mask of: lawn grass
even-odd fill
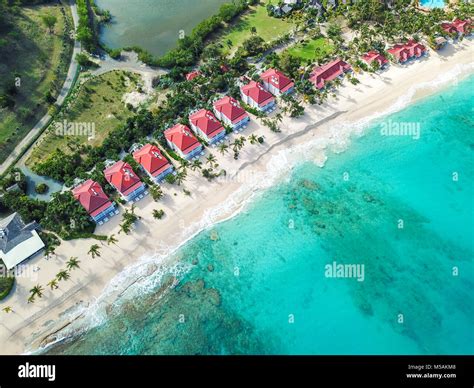
[[[324,37],[320,37],[318,38],[309,40],[298,44],[292,47],[287,50],[290,55],[301,58],[304,61],[308,62],[313,62],[324,58],[324,57],[333,53],[334,49],[333,45]]]
[[[0,67],[0,93],[15,79],[20,81],[16,93],[13,97],[15,104],[13,108],[0,108],[0,162],[3,162],[18,143],[48,110],[50,105],[46,100],[45,96],[48,91],[55,98],[61,89],[68,71],[72,50],[72,41],[64,38],[66,32],[72,24],[72,20],[69,7],[54,4],[29,7],[22,7],[19,14],[10,16],[11,27],[3,31],[0,37],[2,44],[0,51],[1,60]],[[53,33],[50,33],[41,20],[43,15],[52,15],[58,18]]]
[[[43,161],[57,148],[69,153],[68,143],[72,141],[98,147],[112,130],[125,123],[133,114],[122,100],[124,94],[137,90],[137,86],[141,80],[140,76],[132,73],[117,70],[93,77],[87,80],[74,91],[63,111],[57,120],[61,123],[65,120],[70,123],[87,123],[93,124],[95,134],[91,139],[87,135],[78,135],[66,136],[56,133],[56,126],[54,121],[40,139],[27,160],[27,166],[31,167],[36,163]]]
[[[269,42],[291,31],[296,26],[291,20],[275,18],[268,15],[266,8],[266,3],[271,2],[269,1],[256,6],[251,7],[250,11],[239,19],[234,25],[231,25],[229,31],[224,33],[220,38],[219,41],[223,46],[224,54],[232,54],[241,46],[243,42],[252,36],[251,28],[255,26],[257,34],[267,42]],[[230,47],[227,43],[229,41],[233,43]]]

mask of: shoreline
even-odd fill
[[[51,333],[61,333],[65,327],[75,330],[72,323],[82,326],[86,323],[94,325],[107,316],[107,308],[135,283],[151,281],[151,290],[156,285],[154,276],[164,276],[160,269],[166,266],[180,278],[179,258],[174,256],[182,245],[207,228],[233,217],[253,201],[255,197],[288,175],[288,169],[303,161],[311,160],[323,167],[327,154],[345,151],[355,136],[360,136],[368,125],[378,118],[391,114],[445,87],[449,81],[457,81],[473,73],[472,41],[466,40],[455,45],[449,45],[439,54],[431,51],[429,57],[404,67],[393,65],[386,71],[377,75],[365,74],[359,76],[361,83],[354,86],[347,82],[338,90],[336,99],[332,98],[325,105],[307,107],[305,116],[295,119],[285,117],[281,125],[282,133],[273,133],[255,120],[243,134],[265,134],[265,145],[246,145],[238,161],[233,160],[232,156],[213,152],[221,165],[227,172],[227,176],[210,183],[191,170],[183,187],[191,191],[191,198],[181,192],[182,187],[163,185],[165,197],[157,204],[149,197],[137,203],[137,214],[142,217],[130,236],[118,235],[119,217],[115,217],[107,224],[98,228],[98,233],[118,236],[118,246],[101,246],[101,257],[92,260],[86,253],[92,243],[89,239],[64,242],[57,250],[57,256],[47,261],[40,257],[29,260],[28,265],[41,267],[36,280],[20,276],[11,295],[0,303],[0,308],[10,305],[15,312],[3,316],[0,337],[2,344],[1,354],[17,354],[36,348],[45,338],[52,340]],[[60,283],[60,289],[52,291],[45,286],[64,265],[70,256],[79,256],[80,268],[71,272],[71,280]],[[28,289],[39,283],[45,287],[44,296],[33,304],[27,304]],[[152,219],[152,209],[165,209],[166,217],[160,221]]]

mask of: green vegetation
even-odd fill
[[[287,50],[290,55],[301,58],[304,62],[317,62],[322,60],[326,58],[332,54],[334,50],[333,46],[326,38],[322,37],[317,37],[317,38],[306,41],[301,42]]]
[[[7,277],[6,268],[2,260],[0,260],[0,300],[4,299],[8,296],[12,289],[14,285],[15,279],[14,277],[9,275]]]
[[[96,146],[101,144],[106,136],[113,130],[118,127],[134,114],[128,109],[122,99],[125,94],[137,90],[137,86],[140,80],[139,76],[135,74],[121,71],[114,71],[102,75],[90,78],[79,86],[78,90],[74,90],[61,112],[47,130],[32,152],[26,164],[37,170],[42,171],[38,164],[51,157],[57,149],[68,154],[82,146]],[[57,131],[58,125],[65,127],[64,123],[80,123],[75,126],[83,128],[82,134],[79,129],[70,135],[66,135],[61,131]]]
[[[98,44],[98,38],[95,30],[94,21],[94,14],[91,8],[91,0],[76,0],[78,15],[79,13],[79,23],[76,36],[83,46],[87,51],[92,52],[97,48]]]
[[[219,42],[223,49],[223,54],[229,54],[233,53],[249,39],[253,36],[257,36],[261,38],[267,43],[290,32],[297,25],[290,19],[277,19],[268,15],[265,5],[259,5],[252,7],[249,12],[238,20],[230,29],[230,30],[220,37]]]
[[[0,201],[1,207],[11,212],[15,211],[19,213],[23,220],[27,223],[36,220],[47,230],[55,233],[63,239],[70,239],[86,237],[91,237],[96,225],[91,221],[89,216],[82,206],[74,199],[71,192],[57,193],[53,193],[51,201],[47,202],[29,198],[22,190],[17,191],[4,192]]]
[[[39,183],[41,184],[36,185],[35,189],[36,193],[40,194],[44,194],[48,192],[49,188],[47,184],[43,183]]]
[[[47,111],[49,106],[54,103],[61,89],[68,70],[72,49],[72,42],[68,34],[72,28],[72,21],[69,14],[69,8],[63,5],[40,5],[33,7],[21,7],[13,6],[9,8],[5,3],[0,1],[0,56],[1,60],[0,69],[0,162],[3,162],[18,143]]]
[[[199,58],[205,46],[204,42],[214,33],[223,27],[233,19],[247,10],[249,5],[256,4],[259,0],[236,0],[231,3],[223,4],[217,14],[199,23],[193,30],[190,35],[178,40],[178,47],[161,58],[155,63],[161,66],[170,68],[175,67],[193,66]]]

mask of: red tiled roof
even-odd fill
[[[263,85],[254,81],[250,81],[247,85],[242,86],[241,89],[242,93],[250,98],[254,101],[260,106],[265,105],[269,103],[275,99],[271,93],[264,89]]]
[[[72,192],[75,199],[78,200],[85,209],[91,216],[95,216],[99,214],[106,209],[112,205],[112,203],[104,192],[101,186],[96,182],[90,179],[75,188],[74,188]]]
[[[450,34],[454,34],[458,32],[458,31],[457,27],[452,24],[454,23],[441,23],[441,27],[446,33]]]
[[[361,58],[367,63],[370,64],[375,60],[378,61],[380,65],[384,65],[384,64],[388,63],[388,60],[381,54],[376,51],[371,51],[367,53]]]
[[[128,163],[122,161],[118,161],[113,165],[105,170],[104,173],[106,179],[110,183],[120,192],[125,196],[129,194],[138,188],[142,183],[139,178]]]
[[[247,112],[243,109],[235,99],[229,96],[226,96],[219,100],[214,103],[214,108],[234,123],[239,122],[248,116]]]
[[[225,130],[221,123],[217,119],[212,112],[205,109],[202,109],[192,114],[189,118],[192,124],[200,129],[204,133],[205,133],[208,138],[212,138]]]
[[[275,69],[269,69],[259,76],[263,81],[272,85],[277,88],[280,92],[284,93],[285,92],[294,86],[294,82],[289,78],[281,72]]]
[[[470,20],[462,20],[456,19],[452,24],[456,29],[459,33],[464,33],[462,34],[469,32],[470,28],[471,28],[471,24]]]
[[[426,51],[426,47],[420,43],[411,40],[405,44],[397,44],[387,51],[394,56],[399,60],[405,61],[409,58],[414,56],[418,56],[422,54],[422,52]]]
[[[191,81],[197,77],[197,76],[201,75],[201,72],[198,70],[196,70],[191,72],[187,74],[186,75],[186,79],[187,81]]]
[[[351,69],[350,65],[341,59],[337,59],[325,65],[319,67],[315,67],[312,72],[310,77],[310,81],[318,88],[324,87],[325,83],[334,80],[345,72]]]
[[[186,125],[178,124],[168,129],[164,132],[166,139],[174,144],[185,154],[189,153],[195,149],[200,146],[200,144],[196,137],[192,134],[191,130]]]
[[[162,154],[158,147],[151,144],[147,144],[132,154],[136,162],[143,166],[144,169],[154,177],[159,175],[166,170],[171,167],[169,162]]]

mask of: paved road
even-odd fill
[[[150,92],[153,92],[152,82],[155,77],[166,74],[169,71],[159,68],[153,68],[146,65],[138,59],[138,55],[134,52],[122,52],[122,56],[120,60],[116,60],[107,55],[106,55],[104,59],[97,62],[100,67],[90,72],[96,76],[115,70],[122,70],[140,74],[144,80],[146,89]]]
[[[45,114],[40,120],[15,148],[5,161],[0,166],[0,174],[3,174],[15,160],[41,131],[51,118],[50,114]],[[67,76],[56,102],[56,105],[61,106],[73,85],[75,76],[78,69],[78,65],[75,59],[76,55],[81,52],[81,44],[76,40],[74,43],[74,47],[71,61]],[[70,0],[70,6],[75,28],[77,28],[79,19],[75,2],[75,0]]]

